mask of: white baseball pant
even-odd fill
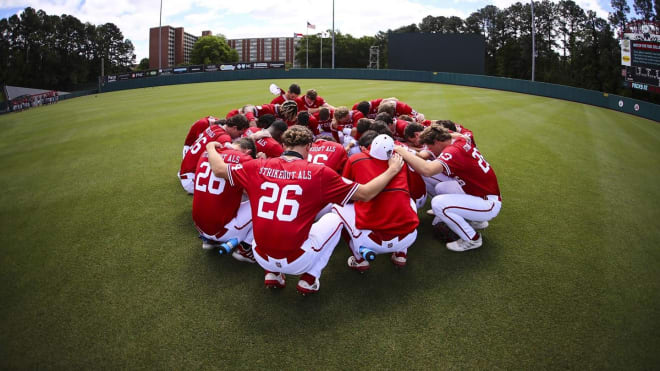
[[[186,173],[182,174],[178,173],[177,175],[180,180],[182,186],[185,191],[190,194],[193,194],[194,192],[195,173],[190,172],[192,173]]]
[[[333,252],[341,237],[342,223],[341,219],[336,214],[330,213],[325,215],[317,222],[312,225],[308,239],[302,244],[301,249],[305,251],[302,255],[292,262],[288,262],[287,259],[277,259],[266,256],[261,256],[254,247],[257,245],[255,240],[253,244],[253,250],[254,256],[258,264],[264,269],[268,271],[297,275],[307,273],[319,279],[322,271],[325,268]]]
[[[432,197],[443,194],[465,194],[459,182],[454,178],[449,177],[444,174],[440,173],[429,177],[423,177],[424,181],[426,185],[427,193]]]
[[[436,196],[432,199],[431,204],[433,210],[436,216],[440,218],[443,222],[463,240],[470,240],[476,236],[476,232],[466,220],[475,221],[489,221],[497,216],[501,208],[501,202],[498,196],[494,195],[487,196],[486,199],[475,196],[464,194],[445,194]]]
[[[252,244],[254,240],[253,236],[252,219],[251,210],[249,200],[241,203],[237,212],[237,215],[228,223],[224,227],[227,231],[222,236],[218,237],[214,235],[209,235],[196,226],[197,229],[202,237],[213,241],[222,242],[226,242],[234,237],[240,242],[245,242],[249,244]]]
[[[363,246],[372,250],[377,254],[384,254],[396,252],[402,252],[407,253],[408,248],[415,242],[417,235],[417,229],[404,236],[394,237],[393,239],[385,241],[375,241],[370,236],[373,230],[359,229],[355,226],[356,222],[355,208],[354,203],[349,203],[342,207],[338,205],[333,206],[333,212],[340,216],[351,239],[348,244],[356,259],[363,259],[359,251],[359,247]],[[410,206],[416,212],[415,202],[411,198]]]

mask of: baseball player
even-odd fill
[[[382,192],[372,200],[366,201],[359,201],[341,206],[333,206],[333,211],[340,216],[350,237],[349,246],[354,254],[347,259],[349,268],[360,271],[364,271],[370,269],[370,263],[361,255],[360,248],[367,248],[378,254],[391,254],[391,262],[398,266],[405,266],[407,261],[407,251],[416,239],[419,221],[416,206],[411,198],[408,186],[408,169],[404,166],[386,186]],[[368,181],[384,171],[388,165],[388,161],[393,152],[394,144],[392,138],[384,134],[378,135],[373,131],[369,131],[362,135],[360,142],[361,147],[370,149],[364,152],[351,156],[344,169],[343,176],[348,179],[363,183]]]
[[[191,126],[184,142],[183,153],[182,157],[185,157],[185,154],[194,143],[202,134],[206,128],[207,128],[213,123],[214,123],[220,119],[213,116],[209,116],[201,118],[197,121]]]
[[[282,89],[276,86],[275,87],[279,92],[277,97],[274,98],[269,104],[281,104],[288,100],[295,100],[301,93],[300,86],[294,83],[290,85],[289,89],[286,92]],[[271,89],[273,88],[271,85]]]
[[[206,250],[214,249],[235,238],[234,244],[238,244],[231,255],[238,260],[253,263],[255,262],[252,252],[251,245],[253,241],[251,215],[249,201],[242,202],[243,187],[228,185],[225,179],[218,178],[211,172],[211,168],[208,162],[208,153],[205,151],[198,161],[196,172],[193,198],[192,213],[193,220],[203,242],[202,248]],[[226,163],[235,164],[244,163],[253,159],[257,150],[253,140],[246,138],[242,138],[225,148],[212,148],[213,151],[217,151]]]
[[[364,186],[345,179],[328,167],[308,162],[306,158],[313,142],[313,135],[309,129],[297,125],[287,129],[282,138],[285,150],[281,158],[260,159],[237,165],[227,165],[219,154],[211,150],[217,143],[207,143],[210,164],[215,175],[228,180],[229,185],[242,185],[245,189],[251,202],[254,236],[253,251],[256,261],[266,270],[264,282],[267,287],[285,287],[285,274],[301,275],[297,288],[300,293],[307,294],[318,292],[320,285],[319,278],[340,238],[343,221],[335,214],[329,213],[314,223],[315,215],[328,203],[344,204],[350,200],[368,201],[377,195],[402,168],[401,156],[393,156],[387,169]]]
[[[426,161],[409,152],[405,148],[398,146],[394,149],[418,172],[425,177],[441,173],[459,180],[464,184],[462,188],[465,194],[443,194],[433,197],[431,205],[436,217],[435,223],[442,221],[455,233],[461,238],[456,241],[447,243],[447,248],[453,251],[464,251],[477,248],[482,245],[481,235],[474,229],[482,229],[488,226],[488,222],[497,216],[501,208],[501,196],[495,172],[476,147],[466,140],[459,138],[453,141],[450,132],[440,125],[434,124],[424,130],[420,136],[420,142],[426,144],[428,148],[437,158],[432,161]]]
[[[225,121],[217,121],[205,130],[201,136],[194,143],[184,157],[182,161],[178,176],[185,191],[193,195],[194,182],[196,165],[203,152],[203,148],[206,143],[212,141],[223,143],[231,143],[232,140],[240,137],[246,130],[248,126],[248,120],[243,114],[238,114]],[[219,124],[224,122],[224,126]]]

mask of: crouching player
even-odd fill
[[[348,259],[349,268],[359,271],[367,271],[370,267],[369,260],[373,260],[376,254],[391,254],[392,263],[400,267],[406,265],[408,249],[416,240],[419,221],[415,203],[411,198],[408,183],[408,167],[403,167],[385,187],[381,193],[370,201],[360,201],[342,206],[334,206],[332,210],[341,217],[350,237],[349,245],[353,253]],[[349,157],[342,176],[360,183],[366,183],[388,168],[388,160],[393,153],[394,143],[391,137],[384,134],[378,135],[373,131],[368,131],[360,137],[360,146],[370,150]]]
[[[445,128],[436,123],[424,130],[420,136],[420,142],[427,145],[428,150],[437,158],[432,161],[426,161],[409,152],[405,148],[397,146],[394,150],[401,155],[407,163],[423,176],[430,176],[441,173],[462,182],[464,194],[441,194],[433,197],[431,204],[436,218],[444,222],[461,239],[446,244],[448,249],[459,252],[477,248],[482,245],[481,235],[474,229],[482,229],[488,226],[488,221],[496,217],[502,207],[500,192],[496,176],[493,169],[476,147],[464,139],[458,138],[452,142],[452,134]]]
[[[216,177],[211,170],[208,158],[208,153],[204,152],[199,161],[196,170],[192,212],[193,220],[203,242],[202,248],[206,250],[221,248],[221,254],[233,249],[232,256],[238,260],[253,263],[255,262],[251,247],[253,241],[252,224],[252,219],[249,201],[242,201],[243,187],[228,184],[225,179]],[[242,138],[225,148],[212,148],[229,164],[243,164],[253,159],[256,153],[255,142],[248,138]]]
[[[308,294],[317,292],[320,287],[319,278],[340,238],[343,222],[336,214],[328,213],[314,223],[315,216],[328,203],[346,204],[351,198],[366,201],[376,196],[402,168],[403,163],[400,156],[393,156],[387,169],[364,186],[345,179],[328,167],[312,163],[306,160],[313,142],[313,134],[309,129],[295,124],[285,132],[282,138],[285,150],[280,158],[258,159],[241,164],[228,165],[216,152],[211,152],[213,146],[220,145],[214,142],[207,144],[210,164],[215,175],[227,179],[230,185],[244,186],[251,201],[254,235],[253,252],[258,263],[265,271],[264,283],[268,287],[285,287],[285,274],[301,275],[296,289],[301,293]]]

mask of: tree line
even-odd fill
[[[113,23],[98,25],[83,23],[75,17],[68,15],[56,16],[46,14],[44,11],[26,7],[20,15],[15,15],[0,20],[0,63],[3,67],[0,71],[0,80],[8,85],[60,90],[73,90],[95,86],[103,64],[104,74],[128,72],[135,62],[134,47],[131,41],[124,38],[119,28]]]
[[[134,47],[130,40],[125,39],[116,24],[108,23],[99,26],[81,22],[71,15],[53,16],[29,7],[20,14],[0,20],[0,62],[5,67],[0,72],[0,80],[9,85],[65,90],[73,90],[87,84],[95,85],[103,64],[104,74],[129,72],[135,62]],[[612,93],[659,102],[659,97],[646,92],[624,89],[622,83],[618,34],[630,17],[630,9],[625,0],[611,0],[613,11],[606,20],[597,16],[592,10],[585,11],[572,0],[557,1],[534,1],[535,39],[536,44],[535,80],[572,86]],[[518,2],[503,10],[491,4],[474,12],[466,18],[427,15],[420,22],[358,38],[337,31],[335,35],[335,68],[366,68],[369,63],[369,47],[376,45],[380,50],[379,68],[387,68],[388,46],[388,34],[405,32],[481,34],[486,44],[485,67],[487,75],[531,80],[532,68],[532,10],[530,4]],[[295,56],[298,65],[305,66],[309,57],[309,68],[330,68],[332,64],[332,38],[310,35],[301,40]],[[235,50],[229,48],[223,36],[200,38],[193,50],[194,63],[221,63],[235,61],[238,57]],[[633,8],[639,19],[656,20],[660,13],[660,0],[634,0]],[[148,67],[148,59],[143,59],[142,68]]]
[[[630,18],[630,9],[625,0],[611,0],[613,11],[606,20],[597,16],[593,10],[586,11],[572,0],[561,0],[557,2],[543,0],[534,2],[535,40],[535,81],[547,82],[618,94],[660,103],[659,97],[650,93],[623,88],[620,58],[619,33]],[[357,38],[337,32],[335,38],[336,68],[366,68],[369,64],[369,47],[375,45],[379,47],[379,68],[387,68],[388,46],[388,34],[395,33],[481,34],[485,40],[485,71],[487,75],[530,80],[532,76],[532,11],[530,3],[517,2],[504,10],[489,4],[474,12],[465,19],[455,16],[449,17],[427,15],[421,22],[379,32],[375,35]],[[309,67],[320,67],[320,35],[310,35],[309,40],[309,50],[306,49],[306,39],[301,40],[296,56],[297,64],[304,66],[309,52]],[[657,20],[660,15],[660,0],[634,0],[634,9],[640,19]],[[331,38],[323,40],[323,68],[331,67]]]

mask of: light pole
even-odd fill
[[[531,2],[531,6],[532,28],[532,70],[531,81],[535,81],[535,59],[536,55],[535,46],[535,30],[534,9],[534,1],[532,0]]]
[[[335,4],[334,0],[333,0],[332,5],[332,69],[336,68],[335,67],[335,26],[334,22],[335,14],[335,9],[334,4]]]
[[[159,40],[158,46],[159,62],[158,66],[159,70],[159,74],[161,72],[162,68],[161,56],[162,52],[162,39],[161,41],[162,33],[162,0],[160,2],[160,6],[159,27],[159,36],[158,40]]]

